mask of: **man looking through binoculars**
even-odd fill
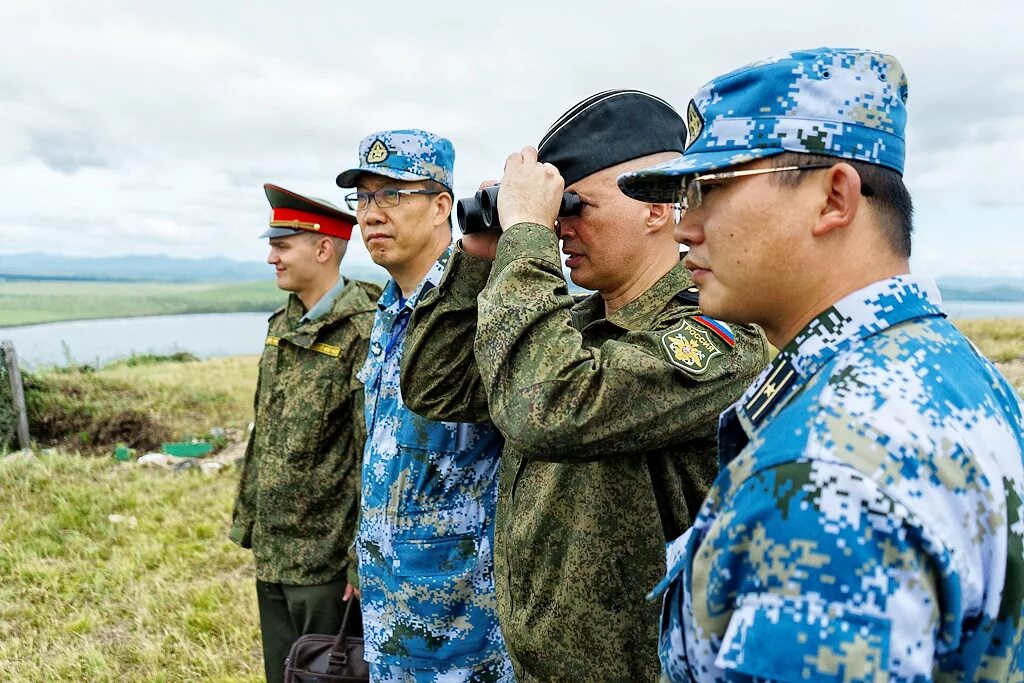
[[[685,123],[667,103],[644,92],[623,90],[595,94],[560,117],[538,145],[509,156],[496,202],[503,233],[466,235],[437,287],[424,296],[411,317],[400,385],[407,406],[431,419],[479,422],[491,418],[506,439],[501,465],[495,539],[495,570],[499,619],[519,680],[653,681],[657,676],[658,608],[644,598],[663,573],[663,545],[689,526],[716,471],[715,428],[718,413],[734,400],[768,359],[766,341],[755,328],[724,325],[699,315],[693,284],[672,238],[674,207],[629,200],[616,187],[617,174],[678,155],[684,147]],[[598,292],[577,304],[569,294],[557,251],[560,239],[573,282]],[[565,189],[579,193],[582,212],[555,220]]]

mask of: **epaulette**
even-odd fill
[[[379,283],[364,280],[353,280],[367,295],[375,304],[384,289]]]
[[[745,403],[742,409],[755,428],[772,412],[772,408],[785,396],[800,376],[788,358],[777,365]]]
[[[692,286],[677,293],[676,297],[691,305],[697,306],[699,302],[699,291],[696,286]]]

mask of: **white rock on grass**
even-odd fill
[[[139,457],[136,461],[139,465],[154,467],[160,467],[168,470],[176,460],[175,457],[162,453],[151,452]]]
[[[25,449],[12,452],[6,456],[7,459],[12,461],[19,460],[29,462],[38,460],[38,458],[31,449]]]
[[[205,461],[200,464],[200,470],[205,475],[212,476],[217,474],[225,467],[222,463],[214,461]]]
[[[108,521],[114,524],[119,524],[124,523],[131,527],[136,527],[138,523],[136,516],[126,516],[118,514],[108,514]]]

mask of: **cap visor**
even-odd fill
[[[385,167],[374,166],[376,167],[361,167],[347,170],[338,175],[336,179],[336,184],[340,187],[345,188],[356,187],[359,175],[364,173],[377,175],[399,180],[410,181],[426,180],[430,178],[409,172],[401,171]]]
[[[259,236],[259,238],[274,238],[285,237],[305,232],[304,230],[287,228],[271,227]]]
[[[641,170],[626,173],[618,177],[617,182],[622,192],[632,198],[642,201],[656,203],[670,203],[676,201],[676,196],[682,187],[684,177],[732,167],[759,159],[778,155],[787,151],[782,149],[745,149],[741,150],[693,153]]]

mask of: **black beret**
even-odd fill
[[[670,104],[655,96],[638,90],[610,90],[593,95],[577,104],[560,117],[545,134],[538,145],[539,161],[553,164],[559,171],[568,186],[591,174],[626,161],[661,152],[671,151],[684,152],[686,137],[686,124]]]

